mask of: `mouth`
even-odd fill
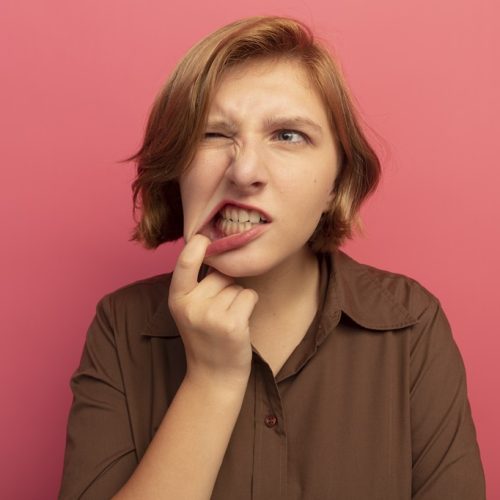
[[[224,200],[218,205],[198,232],[208,237],[212,242],[207,248],[206,257],[236,249],[250,242],[265,232],[268,228],[271,222],[271,217],[267,214],[258,208],[232,201]]]

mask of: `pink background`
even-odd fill
[[[3,1],[0,14],[0,58],[2,70],[0,100],[2,179],[1,311],[3,328],[0,355],[2,453],[0,471],[0,498],[54,499],[59,486],[65,440],[65,426],[71,398],[68,381],[78,363],[86,332],[99,297],[130,281],[171,270],[181,244],[164,246],[153,253],[127,241],[132,226],[130,185],[133,166],[116,163],[138,147],[150,104],[175,62],[198,39],[223,24],[245,15],[280,14],[300,17],[333,44],[367,123],[382,137],[371,135],[386,170],[381,188],[363,209],[366,233],[344,248],[361,261],[415,277],[442,300],[467,368],[470,397],[487,478],[489,498],[500,499],[499,394],[500,333],[497,321],[500,242],[498,145],[500,101],[498,3],[493,0],[426,0],[414,3],[395,0],[253,0],[250,5],[229,0],[180,2],[127,0],[45,1]]]

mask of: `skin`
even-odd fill
[[[195,342],[192,332],[200,332],[198,355],[188,356],[188,365],[199,374],[226,372],[247,374],[251,363],[251,339],[254,344],[271,349],[270,330],[276,338],[293,323],[301,329],[293,335],[303,335],[317,307],[317,290],[319,275],[315,256],[306,244],[317,225],[322,213],[328,209],[334,195],[332,189],[337,172],[337,152],[323,102],[300,62],[282,60],[249,61],[231,68],[226,72],[215,91],[210,107],[205,135],[199,145],[192,163],[179,180],[184,214],[184,237],[187,243],[177,262],[170,294],[170,308],[183,337],[192,336],[188,342]],[[204,258],[213,271],[199,284],[195,281],[201,262],[200,253],[206,250],[209,240],[198,233],[209,216],[220,201],[228,198],[260,208],[272,217],[272,221],[266,231],[256,239],[239,248]],[[224,327],[228,324],[240,332],[228,334]],[[304,292],[290,298],[290,289],[299,289]],[[208,337],[214,343],[210,346],[202,344]],[[231,367],[228,360],[239,360]],[[232,344],[232,334],[239,340]],[[201,354],[206,347],[210,355]]]

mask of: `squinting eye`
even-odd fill
[[[215,132],[207,132],[204,134],[204,138],[207,139],[218,138],[225,137],[227,137],[223,135],[223,134]]]
[[[296,143],[307,141],[307,137],[306,135],[300,132],[292,130],[281,130],[276,133],[278,138],[285,142]]]

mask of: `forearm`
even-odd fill
[[[143,458],[129,480],[113,498],[117,500],[134,499],[169,499],[188,498],[194,500],[209,499],[242,404],[246,388],[245,381],[230,388],[223,388],[211,382],[204,383],[185,378],[175,396]]]

